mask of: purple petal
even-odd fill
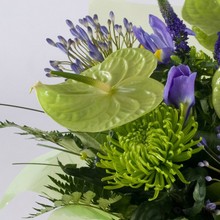
[[[134,25],[133,30],[134,34],[140,43],[142,45],[147,49],[154,53],[157,49],[158,49],[148,33],[147,33],[141,28],[142,27],[138,28],[135,26]]]
[[[149,22],[154,32],[164,43],[167,47],[172,47],[170,48],[174,47],[173,40],[167,28],[167,27],[164,22],[155,16],[153,15],[149,15]]]
[[[170,100],[172,100],[172,103],[177,107],[179,107],[179,104],[182,103],[189,105],[187,106],[191,106],[195,103],[194,90],[194,84],[196,76],[196,73],[194,73],[189,76],[190,77],[184,76],[180,76],[174,79],[173,80],[172,90],[170,93]]]
[[[163,48],[157,51],[154,53],[156,56],[159,62],[163,63],[164,64],[168,63],[170,61],[170,57],[173,53],[173,48],[165,47],[167,48]],[[159,54],[158,52],[159,51]]]
[[[88,43],[89,51],[90,49],[89,53],[92,58],[98,61],[102,62],[104,59],[104,58],[101,53],[95,45],[89,41]]]
[[[191,107],[195,104],[194,87],[196,77],[196,73],[191,73],[191,72],[188,66],[184,65],[179,65],[178,67],[174,66],[169,70],[167,81],[164,90],[164,99],[165,103],[169,105],[172,104],[178,108],[181,102],[187,105],[188,109]]]
[[[80,38],[81,39],[85,41],[89,41],[89,38],[87,34],[84,30],[85,29],[83,29],[78,25],[76,25],[76,29],[78,32],[78,34]]]

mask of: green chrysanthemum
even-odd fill
[[[97,166],[105,169],[109,176],[103,178],[102,181],[107,181],[108,185],[104,188],[111,189],[115,189],[127,186],[134,188],[138,188],[143,186],[146,191],[153,188],[154,190],[154,196],[150,200],[156,199],[161,190],[170,188],[175,180],[176,176],[184,183],[188,183],[179,169],[184,165],[180,163],[191,158],[192,154],[199,152],[202,148],[196,146],[200,140],[192,140],[197,131],[198,125],[193,116],[189,117],[186,124],[183,109],[175,109],[162,103],[160,106],[150,113],[134,121],[114,130],[114,136],[108,136],[108,141],[104,143],[101,147],[106,154],[97,154],[101,161],[97,163]]]

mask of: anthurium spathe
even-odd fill
[[[174,66],[169,70],[168,75],[167,81],[164,90],[164,100],[167,105],[173,105],[178,108],[179,108],[181,103],[183,104],[186,112],[187,116],[190,110],[190,109],[195,103],[194,87],[196,76],[196,72],[192,73],[189,67],[186,65],[182,64],[178,66]]]
[[[45,112],[57,122],[67,128],[74,131],[89,132],[97,132],[107,130],[124,124],[136,119],[157,107],[162,100],[163,92],[163,84],[149,77],[157,66],[157,62],[153,53],[142,48],[125,48],[117,51],[108,56],[103,62],[85,71],[79,75],[71,74],[66,74],[70,79],[62,83],[55,85],[45,85],[39,82],[34,86],[40,103]],[[64,76],[62,72],[60,74]]]

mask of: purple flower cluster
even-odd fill
[[[190,48],[187,43],[188,35],[194,35],[194,33],[186,27],[182,20],[179,19],[177,15],[174,11],[170,4],[167,0],[158,0],[159,7],[163,17],[167,25],[169,31],[175,43],[175,52],[180,56],[182,56],[190,51]]]
[[[218,37],[218,38],[215,44],[214,51],[214,57],[220,67],[220,32],[217,33]]]
[[[66,40],[63,36],[58,36],[58,42],[54,42],[52,39],[48,38],[46,39],[49,44],[59,49],[67,55],[69,60],[67,61],[50,61],[51,66],[56,70],[61,71],[70,71],[76,73],[80,73],[85,70],[101,62],[109,55],[115,50],[121,49],[123,47],[132,47],[135,40],[132,29],[133,25],[125,17],[124,22],[124,26],[125,30],[123,33],[123,29],[121,25],[115,24],[115,14],[111,11],[107,22],[107,26],[101,25],[96,14],[92,18],[90,15],[78,20],[81,25],[74,25],[70,20],[66,20],[66,24],[69,26],[71,34],[73,35],[74,39],[70,39]],[[50,75],[49,73],[51,70],[49,67],[44,70]]]

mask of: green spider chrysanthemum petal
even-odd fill
[[[191,158],[191,156],[201,150],[203,147],[196,147],[200,140],[192,140],[196,133],[198,125],[193,116],[190,116],[186,123],[185,121],[183,109],[176,109],[161,103],[155,110],[136,120],[114,130],[114,136],[108,136],[108,141],[104,143],[101,147],[106,154],[97,154],[100,159],[96,166],[106,169],[106,173],[110,175],[103,178],[102,181],[107,181],[108,185],[104,187],[107,189],[116,189],[126,186],[136,188],[143,186],[146,191],[154,188],[154,195],[150,200],[156,199],[158,196],[160,191],[164,189],[169,189],[172,185],[174,181],[178,178],[184,183],[188,183],[179,169],[184,165],[180,164],[180,163]]]

